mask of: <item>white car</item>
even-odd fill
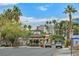
[[[60,42],[56,42],[55,47],[58,48],[58,47],[62,48],[62,43]]]
[[[50,49],[52,46],[52,44],[48,43],[46,43],[45,46],[45,48],[49,47]]]

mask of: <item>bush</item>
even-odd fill
[[[69,39],[65,40],[65,47],[71,46],[71,40],[67,40]]]
[[[9,47],[9,45],[7,45],[3,44],[3,45],[0,46],[2,47]]]
[[[59,35],[50,35],[50,39],[56,41],[54,42],[59,41],[63,43],[64,43],[64,39],[65,40],[63,36]]]

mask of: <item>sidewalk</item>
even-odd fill
[[[79,50],[73,50],[73,56],[79,56]]]
[[[15,48],[13,47],[0,47],[0,49],[12,48]]]
[[[8,49],[13,48],[43,48],[41,47],[36,47],[24,46],[19,46],[17,47],[0,47],[0,49],[7,49],[10,48]]]
[[[43,48],[41,47],[37,47],[33,46],[35,47],[29,46],[19,46],[19,48]]]
[[[55,56],[71,56],[71,53],[69,52],[71,52],[69,48],[60,48],[62,49],[57,49]]]

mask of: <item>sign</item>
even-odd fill
[[[71,39],[79,39],[79,35],[73,35]]]

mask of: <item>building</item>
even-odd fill
[[[43,25],[39,25],[41,26],[37,26],[37,30],[38,30],[42,31],[47,32],[46,29],[47,28]]]
[[[49,35],[50,34],[41,35],[41,31],[39,30],[33,30],[33,34],[29,36],[28,42],[29,40],[30,45],[36,45],[34,46],[38,45],[38,46],[46,44],[44,43],[46,42],[50,42]]]
[[[51,34],[54,34],[54,24],[52,23],[47,25],[48,29],[47,27],[47,32]]]
[[[29,38],[29,40],[30,44],[35,46],[37,45],[40,46],[38,45],[43,45],[44,43],[45,36],[40,35],[38,34],[39,35],[33,34],[35,35],[31,35]]]
[[[71,41],[72,39],[72,43],[74,47],[75,46],[79,45],[79,35],[73,35]]]

